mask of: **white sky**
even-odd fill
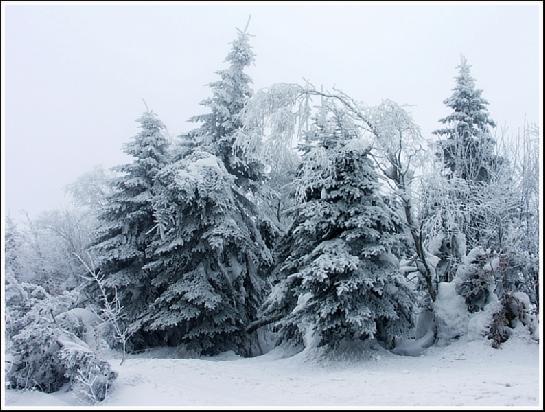
[[[250,13],[256,64],[249,71],[256,89],[278,82],[301,82],[304,77],[318,85],[339,87],[355,98],[374,104],[385,98],[412,105],[412,115],[427,137],[438,125],[437,120],[448,112],[442,102],[450,94],[461,52],[467,57],[478,85],[490,103],[490,112],[497,123],[515,129],[526,120],[538,122],[540,106],[540,24],[541,4],[512,5],[506,4],[468,5],[425,4],[417,5],[351,3],[347,4],[213,4],[171,5],[82,5],[38,6],[3,5],[5,50],[5,190],[7,212],[13,215],[24,209],[34,214],[42,210],[61,206],[65,200],[63,187],[98,164],[108,167],[127,161],[120,148],[137,130],[135,120],[144,109],[142,97],[165,123],[173,136],[192,127],[187,118],[203,111],[198,103],[210,94],[206,84],[216,79],[215,71],[221,68],[237,26],[243,28]]]

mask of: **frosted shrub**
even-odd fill
[[[79,318],[72,313],[72,311],[68,311],[60,314],[56,317],[56,323],[63,329],[73,334],[79,338],[84,340],[84,335],[86,331],[85,325],[83,323]]]
[[[494,278],[491,272],[483,268],[486,256],[485,252],[480,248],[473,248],[470,252],[464,259],[462,265],[459,266],[456,275],[456,292],[463,296],[468,306],[468,310],[472,313],[482,310],[489,301],[491,294],[491,290],[494,286]]]
[[[529,299],[525,293],[521,292],[507,293],[502,300],[502,304],[493,315],[491,324],[489,326],[486,335],[492,342],[493,348],[499,348],[501,344],[509,339],[513,332],[513,330],[519,323],[526,327],[531,336],[535,336],[537,328],[535,324],[536,320],[531,311]]]
[[[8,370],[6,376],[8,383],[8,387],[18,389],[37,389],[44,392],[49,393],[59,390],[67,381],[64,374],[64,368],[59,358],[59,353],[61,346],[56,339],[58,330],[54,325],[46,321],[42,321],[25,328],[13,338],[12,347],[16,348],[11,366]]]
[[[72,335],[68,335],[55,324],[46,320],[29,325],[13,338],[13,347],[17,349],[14,355],[12,364],[7,373],[8,387],[16,389],[36,389],[48,393],[57,391],[66,384],[86,399],[93,402],[102,401],[105,397],[111,384],[117,375],[106,361],[101,360],[88,347],[84,342]]]
[[[492,315],[492,321],[488,328],[486,335],[491,341],[493,348],[499,348],[500,345],[508,339],[510,335],[510,331],[507,325],[508,321],[507,320],[505,308],[502,305],[497,312]]]
[[[18,283],[14,281],[5,287],[9,294],[9,340],[8,349],[12,357],[12,361],[6,373],[7,387],[15,389],[35,389],[48,393],[57,391],[65,385],[90,394],[87,398],[99,401],[103,399],[111,382],[117,375],[111,371],[108,363],[97,358],[95,354],[81,338],[85,339],[89,331],[85,324],[91,325],[90,319],[81,320],[88,311],[80,308],[70,308],[74,306],[76,294],[71,292],[56,296],[49,295],[42,287],[28,283]],[[83,391],[81,382],[90,382],[90,386]],[[86,381],[82,376],[92,379]]]
[[[99,402],[105,399],[113,382],[117,378],[117,373],[112,370],[109,363],[98,358],[93,351],[77,350],[67,348],[63,348],[60,353],[60,358],[63,362],[65,367],[65,377],[69,380],[72,387],[77,396],[86,401],[93,403]]]
[[[58,358],[58,352],[62,346],[56,341],[62,330],[56,322],[55,315],[67,310],[74,302],[75,294],[70,292],[57,296],[51,296],[41,286],[24,282],[19,283],[14,278],[6,286],[6,307],[7,321],[6,330],[9,341],[7,346],[9,351],[13,354],[13,362],[7,373],[10,387],[21,389],[36,388],[45,392],[52,392],[58,390],[65,382],[63,369]]]

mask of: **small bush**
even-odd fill
[[[49,393],[59,390],[67,381],[64,366],[59,358],[61,347],[57,340],[58,330],[48,322],[43,321],[25,328],[13,338],[12,345],[15,350],[12,365],[8,370],[6,376],[8,383],[8,387],[18,389],[37,389],[44,392]]]
[[[69,380],[72,388],[77,396],[91,403],[99,402],[105,399],[113,382],[117,378],[117,373],[112,370],[108,362],[98,359],[94,352],[88,351],[63,348],[60,353],[60,357],[64,364],[65,368],[65,375]]]
[[[83,341],[74,336],[69,336],[55,325],[43,322],[38,325],[33,324],[14,337],[13,346],[19,349],[15,352],[12,365],[7,373],[8,387],[16,389],[36,389],[48,393],[57,391],[66,384],[81,397],[92,403],[104,400],[107,395],[112,383],[117,378],[117,373],[112,371],[109,363],[98,358]]]
[[[501,305],[498,310],[493,315],[491,324],[486,335],[492,342],[493,348],[499,348],[501,344],[508,340],[517,324],[519,322],[526,327],[531,335],[534,335],[536,331],[535,321],[535,317],[532,315],[528,296],[522,292],[517,292],[513,293],[506,293],[501,301]]]
[[[464,259],[463,263],[457,269],[455,282],[456,286],[456,291],[459,295],[463,296],[465,300],[470,313],[474,313],[482,310],[489,301],[494,285],[494,278],[491,272],[483,268],[487,258],[486,253],[480,248],[474,248]]]
[[[43,292],[42,288],[29,284],[12,284],[10,302],[19,304],[10,310],[9,344],[8,348],[14,358],[6,374],[8,388],[18,389],[35,389],[48,393],[57,391],[66,385],[92,403],[101,401],[105,398],[112,383],[117,375],[107,362],[99,359],[86,342],[79,338],[88,338],[89,329],[76,314],[85,314],[83,310],[68,310],[72,301],[72,295],[53,297]]]

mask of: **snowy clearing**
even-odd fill
[[[499,350],[495,350],[482,341],[458,341],[447,347],[431,347],[420,357],[397,356],[387,352],[375,353],[367,360],[318,363],[303,353],[283,359],[279,350],[254,358],[241,358],[228,353],[213,358],[191,359],[168,359],[172,352],[164,349],[145,354],[146,358],[134,356],[120,366],[118,360],[113,360],[114,367],[120,374],[108,399],[99,405],[145,406],[224,405],[409,405],[502,405],[539,406],[539,345],[514,337]],[[10,406],[37,405],[68,405],[80,404],[70,392],[49,395],[40,393],[7,390],[5,403]]]

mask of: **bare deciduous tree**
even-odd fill
[[[104,281],[104,276],[100,275],[98,270],[96,270],[92,257],[88,254],[89,263],[84,261],[78,254],[75,255],[87,271],[88,275],[83,277],[91,282],[95,282],[99,290],[102,307],[97,315],[106,323],[110,324],[113,328],[115,337],[122,347],[122,358],[120,364],[124,363],[126,356],[126,345],[132,334],[125,322],[126,315],[118,297],[116,288],[114,288],[113,297],[109,297]]]

